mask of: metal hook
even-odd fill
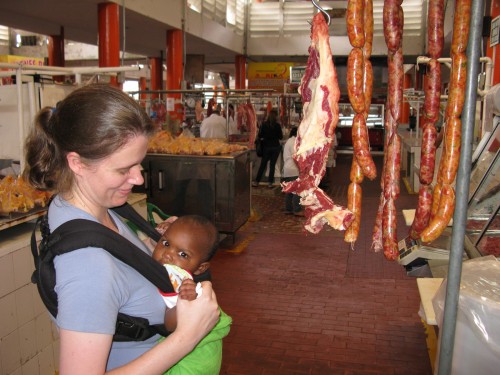
[[[330,23],[331,19],[329,14],[321,7],[319,5],[315,0],[311,0],[314,6],[326,16],[327,20],[327,24],[330,25]]]

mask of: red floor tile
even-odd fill
[[[252,195],[253,208],[257,213],[257,220],[248,223],[236,233],[235,244],[230,241],[223,242],[220,250],[212,262],[213,281],[220,305],[233,319],[232,331],[225,339],[221,374],[274,374],[360,374],[402,374],[429,375],[431,371],[426,345],[424,328],[417,313],[420,302],[415,278],[408,276],[397,262],[386,261],[382,254],[371,252],[371,228],[378,203],[377,180],[364,185],[363,217],[361,234],[353,250],[343,240],[343,234],[326,228],[318,235],[305,234],[302,228],[303,218],[286,215],[282,212],[284,198],[279,189],[259,191]],[[338,158],[335,179],[344,183],[329,186],[329,191],[336,202],[345,204],[345,187],[348,183],[348,155]],[[403,192],[397,203],[399,215],[402,208],[412,208],[417,198]],[[403,237],[407,230],[398,214],[398,233]]]

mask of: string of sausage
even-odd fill
[[[434,188],[429,223],[421,233],[420,239],[425,242],[431,242],[438,238],[447,226],[453,214],[455,202],[455,191],[453,185],[459,164],[461,135],[461,114],[464,102],[467,58],[465,53],[467,46],[470,21],[471,0],[456,0],[451,51],[452,66],[451,71],[448,100],[445,114],[444,139],[444,144],[437,177],[437,182]]]
[[[354,219],[351,225],[344,234],[344,240],[353,244],[358,237],[361,218],[361,212],[362,190],[360,185],[363,180],[364,176],[372,180],[376,177],[376,168],[369,151],[369,143],[368,130],[366,125],[371,101],[373,79],[372,66],[370,60],[373,36],[373,0],[349,0],[347,4],[346,22],[349,41],[353,47],[348,58],[347,73],[347,83],[349,99],[355,114],[352,125],[352,134],[354,154],[351,169],[347,208],[354,214]]]
[[[410,237],[414,239],[418,239],[423,230],[427,227],[431,215],[432,197],[432,184],[434,176],[437,132],[435,125],[439,117],[441,84],[441,66],[437,59],[441,56],[444,43],[444,31],[443,27],[444,17],[444,0],[429,0],[428,9],[427,34],[427,52],[430,60],[427,66],[427,80],[424,90],[425,96],[423,116],[423,127],[421,147],[421,157],[419,179],[420,184],[418,202],[414,220],[411,226],[409,233]]]
[[[400,120],[403,91],[403,78],[404,74],[403,67],[402,36],[403,32],[404,14],[401,5],[403,0],[384,0],[383,15],[383,25],[385,42],[388,48],[388,69],[389,73],[387,103],[384,124],[385,128],[384,163],[381,180],[382,191],[378,210],[373,231],[372,244],[373,251],[379,251],[383,249],[385,257],[389,260],[397,260],[398,254],[396,209],[395,200],[399,197],[400,173],[400,156],[401,140],[396,131]]]
[[[294,153],[293,157],[299,169],[299,175],[296,180],[282,184],[284,192],[293,192],[301,196],[300,204],[305,208],[306,221],[303,228],[312,233],[318,233],[326,223],[336,230],[345,230],[351,224],[353,217],[352,213],[345,208],[335,204],[332,200],[318,185],[325,172],[327,155],[332,143],[338,119],[338,103],[340,92],[329,41],[328,26],[322,13],[320,12],[314,16],[311,29],[311,43],[309,47],[309,56],[305,72],[299,89],[303,105],[303,114],[294,147]]]

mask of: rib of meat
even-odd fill
[[[301,203],[305,208],[306,220],[305,229],[312,233],[318,233],[326,223],[338,230],[344,230],[349,227],[353,219],[352,213],[345,208],[334,204],[333,200],[324,193],[318,186],[325,172],[327,156],[332,143],[335,130],[338,120],[338,104],[340,93],[329,42],[328,27],[322,13],[317,13],[313,19],[311,33],[311,42],[306,70],[299,89],[303,104],[303,118],[299,126],[295,146],[294,158],[299,168],[299,177],[294,181],[283,184],[283,191],[296,193],[301,196]]]
[[[255,110],[252,104],[249,102],[244,104],[240,104],[237,108],[237,128],[242,132],[249,132],[249,148],[253,149],[256,136],[257,132],[257,126],[256,115]]]

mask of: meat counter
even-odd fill
[[[369,142],[371,150],[383,150],[384,142],[384,112],[385,108],[384,104],[371,104],[366,124],[368,130]],[[345,148],[350,149],[353,147],[352,134],[352,124],[354,117],[354,112],[350,104],[351,103],[339,103],[339,121],[337,125],[338,145],[340,149]]]
[[[241,151],[229,155],[215,156],[181,155],[159,154],[147,154],[142,164],[145,182],[143,186],[137,187],[134,191],[146,193],[148,202],[152,203],[169,215],[199,214],[212,220],[221,233],[234,234],[247,220],[250,215],[250,200],[251,164],[249,151]]]

